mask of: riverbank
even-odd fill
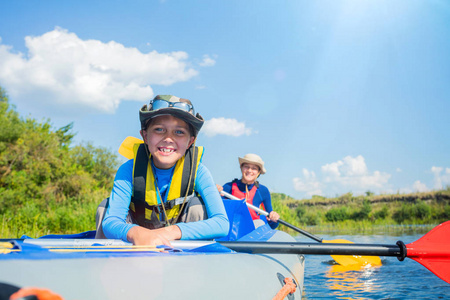
[[[307,229],[311,232],[323,233],[342,232],[350,233],[354,232],[372,234],[379,232],[388,232],[394,226],[402,226],[403,230],[407,231],[409,226],[423,226],[425,231],[437,225],[450,219],[450,187],[445,190],[406,194],[375,195],[369,192],[365,195],[355,196],[349,193],[333,198],[327,198],[319,196],[314,196],[310,199],[295,199],[284,194],[272,193],[273,208],[280,213],[282,219],[301,228]],[[281,230],[290,231],[280,226]]]
[[[355,234],[366,235],[396,235],[419,234],[425,234],[431,230],[439,224],[425,224],[421,225],[405,224],[378,225],[364,226],[359,227],[353,226],[346,226],[344,223],[337,226],[336,225],[305,226],[303,229],[311,233],[319,235],[335,235],[346,234],[351,235]]]

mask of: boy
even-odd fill
[[[159,95],[140,109],[141,135],[145,143],[134,145],[134,159],[129,160],[120,167],[116,175],[111,195],[102,224],[97,223],[97,238],[110,238],[121,239],[137,245],[170,245],[170,240],[183,239],[210,239],[227,236],[229,225],[223,204],[208,169],[201,162],[203,147],[195,147],[196,137],[204,122],[203,118],[197,113],[196,116],[192,103],[188,100],[169,95]]]

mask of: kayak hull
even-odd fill
[[[292,278],[297,285],[295,293],[289,295],[288,299],[301,299],[302,293],[305,261],[303,255],[281,254],[254,254],[213,251],[204,251],[200,250],[169,253],[155,253],[145,256],[129,254],[125,255],[104,255],[92,258],[88,253],[79,255],[75,258],[65,258],[61,256],[33,259],[0,259],[0,282],[22,287],[37,287],[49,289],[62,296],[65,300],[74,299],[239,299],[272,299],[284,284],[282,280],[286,277]],[[274,231],[275,233],[266,241],[293,241],[294,239],[284,232]],[[181,248],[189,242],[175,241],[172,246]],[[32,241],[46,242],[37,239]]]

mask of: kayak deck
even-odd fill
[[[161,251],[150,251],[146,249],[130,248],[130,244],[115,240],[71,239],[26,239],[17,242],[23,246],[22,250],[34,248],[35,252],[31,254],[19,251],[0,256],[0,282],[22,287],[39,287],[49,289],[66,299],[188,299],[271,299],[285,284],[281,281],[286,277],[292,278],[297,286],[296,292],[290,295],[288,299],[300,299],[303,288],[304,260],[303,255],[273,254],[250,254],[234,252],[213,241],[173,241],[173,249]],[[283,232],[272,230],[267,226],[256,229],[247,239],[266,241],[294,241],[292,237]],[[78,251],[55,252],[54,249],[70,249]],[[111,246],[115,247],[104,249],[105,244]]]

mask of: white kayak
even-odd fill
[[[8,253],[0,254],[0,282],[21,288],[26,287],[35,287],[49,290],[59,295],[65,300],[116,299],[271,299],[277,295],[285,284],[285,278],[291,278],[296,287],[295,291],[287,295],[286,299],[302,299],[305,260],[303,255],[293,254],[251,254],[233,251],[215,241],[172,241],[173,248],[157,249],[139,248],[119,240],[101,240],[76,236],[56,236],[48,238],[12,240],[13,249]],[[267,224],[233,240],[237,241],[294,242],[294,238],[286,233],[272,229]]]

